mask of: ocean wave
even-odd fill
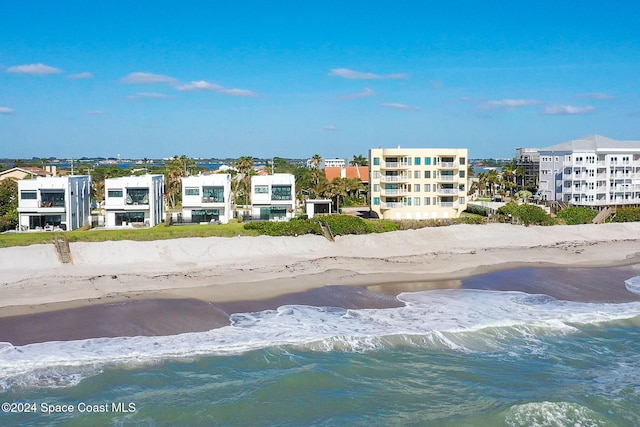
[[[601,417],[595,412],[583,406],[574,403],[564,402],[546,402],[536,402],[513,406],[507,413],[505,419],[506,424],[511,427],[525,427],[572,426],[609,426],[613,425]]]
[[[419,347],[468,352],[508,351],[515,343],[520,347],[527,347],[530,354],[543,351],[541,338],[576,333],[583,325],[637,318],[640,311],[640,303],[608,304],[559,301],[549,297],[513,292],[450,289],[401,294],[397,298],[406,305],[398,308],[351,310],[336,308],[290,305],[260,312],[235,314],[231,316],[231,325],[206,332],[188,333],[173,336],[100,338],[75,341],[38,343],[18,347],[0,342],[0,390],[36,387],[63,387],[75,385],[83,378],[98,374],[107,366],[130,367],[172,359],[235,354],[259,349],[288,346],[310,351],[337,351],[358,352],[397,347]]]
[[[625,286],[628,291],[635,294],[640,295],[640,276],[636,276],[634,277],[629,279],[625,281]]]

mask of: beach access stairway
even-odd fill
[[[616,208],[614,207],[608,207],[600,211],[592,221],[593,224],[599,224],[603,223],[610,217],[616,213]]]
[[[322,221],[318,221],[319,224],[322,230],[324,237],[328,240],[332,242],[336,241],[335,240],[334,235],[330,228],[328,224],[327,224]]]
[[[62,263],[72,263],[70,248],[68,240],[65,236],[53,236],[52,240],[59,258]]]

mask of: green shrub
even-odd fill
[[[322,234],[319,223],[307,220],[300,219],[287,222],[270,222],[268,221],[252,222],[244,224],[245,230],[256,230],[260,234],[272,236],[295,236],[307,234]]]
[[[370,233],[382,233],[387,232],[396,231],[400,229],[399,223],[391,220],[385,219],[371,219],[364,222],[366,223],[367,231]]]
[[[363,234],[367,234],[371,232],[366,222],[361,218],[350,215],[329,215],[321,218],[322,221],[329,226],[334,235]]]
[[[509,215],[526,225],[552,225],[557,222],[551,217],[541,208],[537,206],[529,204],[518,205],[514,204],[508,204],[501,207],[496,211],[506,219]]]
[[[491,213],[491,209],[487,207],[482,206],[473,204],[474,205],[467,205],[467,207],[465,211],[466,212],[473,214],[481,215],[487,217]]]
[[[635,222],[640,221],[640,208],[618,208],[614,217],[609,221],[614,222]]]
[[[596,210],[586,207],[569,207],[558,212],[557,217],[563,220],[566,224],[570,225],[581,224],[586,224],[591,223],[597,214]]]

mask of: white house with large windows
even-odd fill
[[[370,184],[370,208],[381,218],[400,220],[401,219],[418,219],[457,218],[466,208],[468,153],[468,149],[428,148],[378,148],[369,150]]]
[[[182,220],[186,222],[199,223],[206,223],[217,222],[225,224],[232,218],[231,203],[231,174],[211,174],[186,177],[182,178]]]
[[[287,221],[295,215],[296,202],[295,181],[294,175],[285,173],[281,174],[277,173],[272,175],[258,176],[251,177],[251,192],[252,214],[253,219],[281,221]]]
[[[38,177],[34,179],[25,179],[18,181],[19,197],[18,205],[19,219],[19,225],[22,230],[51,230],[55,229],[72,230],[82,227],[86,224],[90,224],[91,218],[90,204],[91,182],[91,176],[62,176],[58,177]]]
[[[158,174],[145,174],[147,175],[113,178],[105,179],[105,227],[125,227],[129,226],[138,227],[153,227],[164,220],[164,175]]]
[[[620,141],[598,135],[593,135],[587,137],[540,149],[539,189],[538,194],[542,200],[555,201],[578,205],[596,207],[634,205],[640,205],[640,141]]]

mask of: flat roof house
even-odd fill
[[[543,200],[562,202],[575,205],[595,207],[640,205],[640,141],[620,141],[598,135],[593,135],[587,137],[540,149],[539,189],[538,194]]]
[[[251,191],[252,213],[253,219],[280,221],[287,221],[295,215],[296,202],[295,181],[294,175],[290,174],[277,174],[262,176],[253,176],[251,180]]]
[[[224,224],[228,223],[232,216],[231,205],[231,174],[211,174],[209,175],[201,175],[182,178],[182,222],[202,223],[219,222]]]
[[[457,218],[466,208],[468,149],[430,148],[379,148],[369,150],[370,184],[370,208],[381,218],[400,220],[407,219]]]
[[[58,228],[64,230],[73,230],[82,227],[91,221],[90,203],[91,181],[91,176],[66,176],[62,177],[38,177],[34,179],[23,179],[18,181],[19,197],[18,208],[20,229],[25,230],[51,230]]]
[[[105,179],[105,227],[124,227],[128,226],[143,227],[153,227],[164,220],[164,175],[156,174],[148,174],[144,175]]]

